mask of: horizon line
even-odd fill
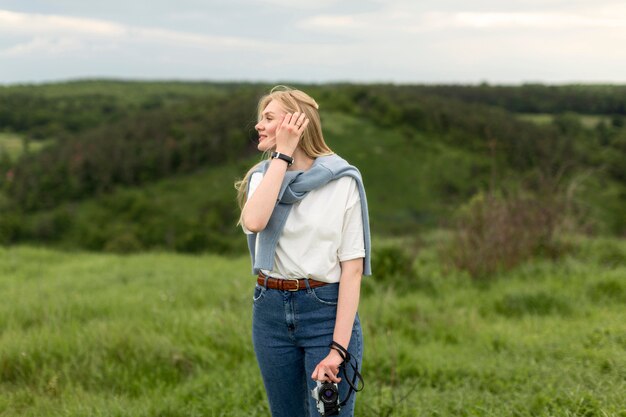
[[[499,82],[486,80],[474,81],[449,80],[445,81],[404,81],[382,80],[354,80],[340,79],[323,81],[275,79],[271,80],[257,79],[228,79],[210,78],[142,77],[89,76],[82,77],[75,77],[41,80],[16,81],[0,82],[0,87],[41,86],[56,84],[64,84],[98,82],[143,83],[218,84],[257,84],[264,85],[268,84],[317,85],[332,85],[337,84],[368,85],[423,86],[472,86],[517,87],[533,85],[554,86],[572,86],[576,85],[597,86],[626,86],[626,82],[612,81],[587,81],[575,80],[554,82],[537,80],[533,80],[513,82]]]

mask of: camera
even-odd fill
[[[338,415],[340,410],[338,385],[335,383],[317,381],[317,385],[311,392],[312,397],[317,401],[317,408],[321,416],[331,416]]]

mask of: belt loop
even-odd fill
[[[266,290],[267,288],[267,283],[269,278],[267,274],[262,273],[262,274],[264,278],[264,286]]]
[[[309,279],[307,278],[302,279],[304,280],[307,290],[307,292],[311,293],[311,288],[310,286]]]

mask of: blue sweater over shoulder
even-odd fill
[[[361,175],[357,168],[353,166],[336,154],[317,157],[308,171],[287,171],[280,189],[276,205],[265,229],[258,233],[258,254],[256,249],[257,241],[257,233],[247,235],[252,264],[252,273],[256,275],[262,270],[272,270],[274,261],[276,247],[287,218],[294,203],[303,199],[308,192],[344,176],[355,178],[360,197],[364,234],[364,241],[365,255],[363,269],[363,275],[371,275],[371,240],[367,202],[365,191]],[[266,173],[270,160],[262,162],[252,174],[258,172]]]

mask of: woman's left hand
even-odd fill
[[[343,363],[343,359],[337,351],[332,348],[327,356],[316,367],[311,376],[313,380],[320,381],[330,381],[334,383],[338,383],[342,380],[338,376],[339,370],[339,366]]]

